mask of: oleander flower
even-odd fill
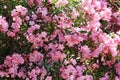
[[[0,17],[0,31],[5,32],[7,32],[9,27],[8,23],[5,19],[5,17],[1,16]]]

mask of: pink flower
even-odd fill
[[[41,37],[46,38],[47,34],[47,32],[43,31],[45,32],[41,32]]]
[[[8,73],[11,74],[17,75],[17,71],[18,67],[11,67],[10,69],[9,67]]]
[[[111,8],[105,8],[105,11],[104,9],[103,13],[102,12],[101,10],[101,12],[103,15],[104,14],[103,20],[105,20],[110,21],[112,13],[111,10]]]
[[[22,25],[22,19],[19,17],[13,17],[13,21],[17,24]]]
[[[31,7],[35,5],[34,2],[34,0],[27,0],[27,4]]]
[[[115,80],[120,80],[120,79],[117,75],[114,79]]]
[[[105,73],[104,77],[103,77],[98,80],[110,80],[109,77],[108,73]]]
[[[76,35],[66,35],[65,38],[66,39],[69,46],[74,46],[72,45],[77,44],[82,41],[83,41],[82,37],[79,36],[79,37]]]
[[[42,4],[42,0],[34,0],[37,2],[39,8]]]
[[[52,76],[46,76],[48,77],[44,80],[52,80]]]
[[[37,77],[35,69],[32,69],[31,72],[28,72],[29,77],[32,78],[37,79]]]
[[[24,61],[23,57],[19,54],[14,53],[12,56],[7,56],[4,62],[4,64],[8,66],[8,67],[17,66],[20,64],[23,64],[24,62]]]
[[[35,14],[32,15],[33,20],[36,20],[37,19],[37,15]]]
[[[0,16],[0,31],[5,32],[9,31],[8,30],[9,25],[8,24],[4,17]]]
[[[20,25],[17,23],[13,22],[11,27],[15,30],[12,31],[15,33],[20,31]]]
[[[25,18],[26,21],[29,21],[30,19],[29,15],[28,17],[27,15]]]
[[[113,57],[115,57],[117,54],[117,45],[115,41],[113,41],[115,40],[111,38],[109,39],[105,42],[106,46],[110,49],[109,50]]]
[[[45,76],[47,73],[46,69],[43,67],[42,66],[41,73],[40,80],[43,80]]]
[[[11,12],[11,16],[15,17],[21,15],[21,16],[25,16],[26,15],[28,11],[27,8],[24,7],[20,5],[15,7],[15,8],[17,8],[12,11]]]
[[[77,78],[76,80],[93,80],[93,77],[90,75],[85,75],[87,76],[82,76]]]
[[[39,8],[42,4],[42,0],[27,0],[27,4],[31,7],[33,7],[36,3]]]
[[[68,67],[67,65],[65,69],[64,67],[60,69],[62,78],[63,78],[67,80],[74,80],[76,76],[77,73],[76,68],[75,69],[72,65],[68,65]]]
[[[92,52],[91,56],[94,57],[98,57],[101,52],[102,54],[103,48],[104,50],[104,46],[105,45],[101,44],[97,47],[99,48],[97,48]]]
[[[56,7],[62,7],[66,5],[67,3],[68,5],[68,0],[58,0],[56,4]]]
[[[40,63],[43,59],[43,54],[42,54],[39,52],[35,51],[29,55],[29,59],[31,62],[35,62],[40,61]]]
[[[116,73],[120,76],[120,62],[116,63],[118,64],[115,64]]]
[[[33,26],[34,24],[35,26],[35,22],[33,21],[29,21],[29,25]]]
[[[19,54],[13,54],[12,57],[12,63],[15,64],[23,64],[24,62],[24,61],[23,57]]]
[[[41,69],[38,67],[36,67],[35,70],[37,75],[39,75],[41,73]]]
[[[40,16],[43,18],[45,18],[48,13],[48,12],[47,8],[43,7],[45,8],[41,8],[41,7],[37,9],[37,13],[39,17]],[[42,14],[43,15],[41,15],[41,14]]]
[[[102,7],[101,6],[101,2],[96,0],[95,0],[91,2],[93,3],[92,4],[96,10],[100,10]]]
[[[19,71],[17,75],[19,78],[23,78],[23,80],[26,76],[24,72],[25,71]]]
[[[52,0],[49,0],[47,1],[49,5],[50,4],[52,3]]]
[[[91,55],[91,53],[89,52],[91,52],[89,48],[87,47],[89,46],[82,46],[81,49],[82,54],[83,58],[85,58],[90,59]]]
[[[88,24],[88,26],[87,24],[88,29],[92,29],[93,32],[95,32],[99,29],[101,25],[99,21],[97,20],[91,20]]]
[[[60,44],[58,44],[58,49],[63,50],[64,49],[64,45]]]
[[[97,63],[93,63],[95,64],[92,64],[93,69],[95,69],[99,68],[99,65]]]
[[[16,34],[14,32],[10,31],[8,31],[7,34],[8,36],[15,37]]]
[[[15,17],[19,15],[19,12],[15,11],[17,10],[15,9],[11,11],[11,16]]]
[[[0,77],[9,77],[7,72],[1,71],[0,72]]]
[[[77,19],[77,18],[80,14],[77,10],[73,9],[73,13],[72,11],[71,16],[74,18],[72,19]]]
[[[117,18],[117,23],[120,27],[120,18]]]
[[[84,69],[84,67],[82,66],[78,66],[76,67],[77,73],[78,78],[79,77],[82,76]]]
[[[75,59],[71,59],[70,61],[71,61],[73,65],[76,65],[77,63]]]
[[[33,34],[34,30],[41,28],[40,27],[40,26],[36,24],[34,25],[29,28],[28,28],[27,32],[30,34]]]
[[[27,8],[24,7],[20,5],[18,6],[16,6],[16,10],[20,13],[21,16],[25,16],[26,15],[28,11]]]
[[[71,28],[73,24],[73,23],[70,18],[66,15],[64,14],[60,14],[59,16],[55,16],[54,19],[57,20],[58,24],[58,27],[64,29]]]
[[[50,55],[52,59],[52,60],[56,61],[61,60],[62,62],[65,57],[66,59],[66,55],[65,54],[60,52],[61,51],[58,51],[54,53],[51,52]]]

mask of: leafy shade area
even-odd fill
[[[0,80],[120,80],[120,0],[17,0],[0,0]]]

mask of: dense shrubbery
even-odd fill
[[[120,11],[119,9],[120,5],[120,1],[114,0],[17,0],[0,0],[0,76],[0,80],[8,79],[9,80],[13,79],[18,80],[120,80]]]

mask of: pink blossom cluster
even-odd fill
[[[9,26],[6,20],[5,21],[5,17],[0,16],[0,31],[4,32],[8,31],[8,28]],[[4,23],[4,24],[3,25],[3,23]]]
[[[11,22],[7,21],[6,17],[0,16],[0,34],[4,33],[9,38],[11,38],[19,43],[20,48],[23,48],[24,44],[30,45],[28,54],[26,51],[21,51],[24,53],[19,53],[16,51],[10,55],[6,56],[3,63],[0,66],[0,77],[11,78],[19,78],[23,80],[80,80],[120,80],[120,31],[118,27],[120,27],[120,13],[119,9],[113,12],[112,4],[106,0],[73,0],[73,6],[71,3],[71,0],[57,0],[56,2],[53,0],[26,0],[25,4],[29,6],[29,8],[25,7],[21,5],[16,6],[11,12],[11,18],[12,18]],[[31,11],[31,10],[35,5],[35,9]],[[22,42],[18,41],[21,39],[24,41]],[[26,43],[23,38],[28,42]],[[76,1],[77,4],[74,3]],[[1,45],[1,40],[0,43]]]

